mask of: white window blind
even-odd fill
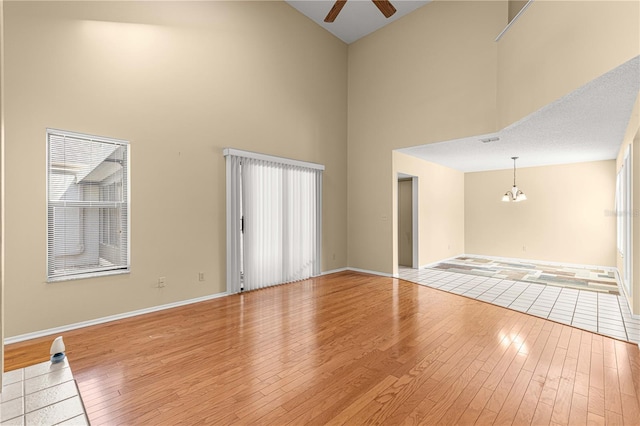
[[[47,273],[49,281],[53,281],[107,274],[129,272],[129,145],[126,141],[47,129]]]

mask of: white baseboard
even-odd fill
[[[15,343],[64,332],[80,328],[101,324],[131,317],[173,308],[218,298],[228,296],[228,293],[224,292],[192,299],[156,306],[109,316],[67,325],[52,328],[35,332],[9,337],[4,339],[4,345]]]
[[[631,314],[632,318],[636,319],[640,319],[640,315],[633,314],[633,311],[630,304],[630,298],[628,294],[627,290],[624,284],[623,285],[622,277],[618,269],[616,268],[615,267],[615,271],[617,279],[618,285],[622,290],[623,295],[628,307]]]
[[[321,272],[319,276],[323,276],[341,272],[347,271],[350,269],[346,267],[342,267],[344,268],[340,268],[332,270]]]
[[[363,273],[380,276],[387,277],[393,277],[393,275],[392,274],[369,270],[351,267],[347,267],[346,269],[351,271]]]
[[[457,258],[461,256],[467,256],[463,254],[459,254],[448,258],[439,260],[425,265],[419,267],[419,269],[431,268],[432,267],[438,264],[446,262]]]
[[[363,273],[380,276],[387,277],[393,277],[392,274],[384,273],[382,272],[363,269],[351,267],[343,267],[345,268],[341,268],[333,270],[326,271],[321,273],[320,276],[323,276],[336,273],[350,271]]]

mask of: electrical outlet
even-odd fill
[[[524,244],[522,248],[523,252],[526,252],[526,247]]]
[[[199,281],[205,281],[205,276],[204,272],[199,272],[198,277]]]
[[[166,277],[159,277],[157,286],[158,288],[162,288],[165,287],[166,283],[165,284]]]

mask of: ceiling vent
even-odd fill
[[[480,139],[481,142],[487,144],[485,143],[489,143],[497,141],[501,138],[498,137],[489,137],[491,138],[486,138]]]

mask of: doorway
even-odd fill
[[[397,184],[397,204],[398,208],[397,217],[397,224],[398,266],[408,268],[419,268],[418,253],[418,177],[404,174],[399,174]]]

